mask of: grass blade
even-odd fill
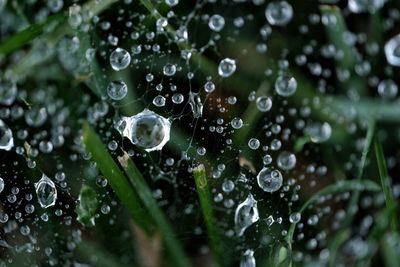
[[[174,266],[185,267],[192,266],[189,260],[185,254],[183,249],[180,243],[176,238],[172,227],[168,221],[165,215],[162,211],[153,197],[150,189],[146,183],[142,175],[136,166],[126,153],[124,155],[118,158],[119,161],[130,181],[144,205],[147,209],[149,214],[152,218],[157,226],[159,230],[163,235],[166,247],[169,252],[171,256],[171,260],[174,262]]]
[[[49,16],[46,20],[40,23],[33,24],[28,26],[28,27],[12,36],[4,42],[0,44],[0,55],[5,55],[14,51],[21,47],[42,34],[48,26],[54,23],[58,23],[66,19],[66,14],[57,14],[55,15]]]
[[[375,154],[376,158],[380,177],[380,179],[386,205],[386,209],[390,210],[394,210],[396,206],[392,193],[390,186],[390,178],[387,169],[384,155],[382,147],[377,134],[376,136],[375,134],[374,141]],[[391,226],[393,231],[396,232],[398,231],[399,227],[398,221],[395,213],[391,213]]]
[[[118,166],[109,154],[99,137],[86,122],[83,127],[83,140],[88,152],[90,152],[93,158],[104,177],[106,178],[120,200],[128,210],[135,222],[137,224],[149,234],[151,231],[151,220],[148,219],[148,213],[143,208],[138,196]]]
[[[216,221],[213,212],[211,196],[209,186],[207,181],[205,168],[202,164],[197,167],[193,169],[193,175],[195,180],[196,186],[196,191],[198,195],[203,215],[206,225],[209,239],[215,260],[219,263],[220,266],[223,266],[223,261],[221,251],[221,244],[218,231]]]
[[[346,70],[352,73],[351,78],[341,83],[342,90],[345,92],[354,89],[361,95],[365,95],[365,88],[363,79],[356,74],[354,68],[357,63],[356,56],[357,52],[355,47],[350,45],[346,43],[344,34],[348,31],[344,18],[339,7],[335,6],[322,5],[320,8],[322,15],[328,17],[330,22],[325,23],[326,32],[330,41],[337,49],[343,53],[342,57],[336,59],[336,63],[339,68],[343,70]]]

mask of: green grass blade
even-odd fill
[[[23,30],[17,33],[8,39],[4,42],[0,44],[0,56],[8,54],[20,48],[42,34],[48,26],[54,23],[58,23],[62,21],[66,20],[66,15],[62,13],[56,14],[48,17],[44,22],[33,24],[29,26]]]
[[[360,164],[358,167],[357,180],[360,181],[362,180],[368,155],[368,154],[370,150],[375,131],[375,121],[371,120],[369,126],[365,140],[365,142],[361,157]],[[351,222],[353,218],[354,214],[353,209],[357,204],[359,199],[360,193],[361,192],[356,190],[352,194],[352,196],[347,207],[347,216],[343,225],[348,226]]]
[[[360,181],[354,180],[342,180],[344,181],[339,181],[322,189],[315,194],[307,201],[303,204],[298,212],[302,214],[310,205],[314,203],[322,196],[343,192],[350,191],[379,191],[380,189],[379,185],[374,182],[370,180],[364,180]],[[290,245],[293,241],[293,236],[296,224],[297,223],[292,223],[289,229],[287,237],[287,243]]]
[[[399,252],[400,240],[399,235],[396,233],[387,233],[383,238],[382,240],[381,251],[385,265],[385,266],[389,267],[394,266],[400,266],[400,256],[398,250]]]
[[[382,147],[377,134],[374,138],[374,142],[375,154],[376,158],[379,172],[381,184],[387,209],[391,210],[395,209],[396,205],[396,204],[393,197],[390,185],[390,179],[386,165],[385,159]],[[395,213],[391,215],[391,226],[393,231],[397,232],[399,228],[398,229],[399,225],[398,220],[396,215]]]
[[[174,262],[174,266],[185,267],[192,266],[184,251],[179,241],[177,240],[172,227],[167,218],[153,197],[150,189],[146,183],[142,175],[134,163],[129,157],[126,153],[118,159],[121,165],[124,169],[128,177],[130,182],[133,186],[144,205],[147,209],[149,214],[152,218],[157,226],[159,230],[162,234],[165,242],[166,247],[171,256],[171,260]]]
[[[323,5],[319,8],[322,15],[328,17],[330,21],[335,21],[330,23],[325,23],[326,32],[330,41],[338,50],[343,52],[343,57],[336,60],[336,65],[340,68],[344,70],[350,71],[352,74],[350,79],[340,84],[344,92],[354,89],[361,95],[365,95],[365,87],[363,79],[356,74],[354,68],[357,63],[355,50],[356,48],[346,43],[344,34],[348,31],[347,27],[340,8],[336,6]]]
[[[130,213],[136,224],[149,234],[151,231],[151,221],[147,212],[143,208],[140,199],[121,170],[109,154],[106,148],[98,136],[93,130],[88,123],[85,123],[83,127],[83,140],[87,151],[91,153],[93,160],[96,162],[97,166],[105,178],[106,178],[118,197]]]
[[[211,242],[211,247],[215,260],[220,264],[218,265],[223,266],[223,260],[221,250],[221,244],[219,236],[219,232],[217,228],[217,224],[213,213],[212,202],[209,186],[207,180],[205,167],[202,164],[193,169],[193,175],[195,180],[196,186],[196,191],[198,195],[203,215],[207,228],[209,241]]]

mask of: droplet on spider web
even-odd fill
[[[122,70],[128,67],[131,61],[131,56],[129,53],[129,52],[122,48],[116,48],[111,54],[109,59],[111,67],[115,70],[117,71]]]
[[[127,95],[128,89],[128,88],[124,81],[120,80],[116,80],[118,81],[111,81],[107,88],[107,93],[110,98],[114,100],[121,100]]]
[[[210,29],[216,32],[218,32],[222,30],[225,24],[225,18],[218,14],[215,14],[210,17],[208,25],[209,25]]]
[[[275,86],[275,91],[276,91],[278,95],[286,97],[293,95],[296,91],[297,87],[297,82],[295,78],[293,77],[282,75],[276,79]]]
[[[44,174],[42,174],[42,176],[40,180],[36,183],[35,184],[35,188],[38,200],[39,203],[42,208],[47,208],[54,205],[57,199],[57,190],[55,185],[53,181],[48,177]]]
[[[400,66],[400,34],[398,34],[390,39],[385,45],[384,48],[386,58],[389,64],[395,66]]]
[[[283,181],[282,174],[277,170],[272,169],[268,167],[264,167],[258,174],[257,177],[258,186],[266,192],[272,193],[280,189],[282,185]]]
[[[257,202],[251,193],[250,192],[246,199],[241,203],[240,203],[236,209],[234,219],[235,225],[235,229],[238,236],[242,236],[244,233],[246,229],[259,220],[259,215],[258,211]]]
[[[257,98],[256,103],[257,109],[262,112],[268,112],[272,107],[272,101],[270,97],[265,96],[261,96]]]
[[[271,25],[282,26],[288,24],[291,20],[293,16],[293,9],[291,5],[288,2],[284,1],[275,1],[269,3],[265,11],[265,15],[267,20]]]
[[[4,150],[9,151],[14,145],[14,141],[11,129],[0,119],[0,150]]]
[[[160,115],[159,115],[152,111],[146,109],[141,112],[133,116],[129,117],[122,117],[117,126],[117,128],[121,133],[125,137],[129,139],[133,144],[138,146],[142,148],[148,152],[157,150],[161,150],[164,146],[170,139],[170,130],[171,124],[169,120]]]
[[[194,118],[198,118],[202,117],[203,111],[203,105],[201,101],[201,99],[198,93],[196,93],[190,92],[189,97],[189,104],[190,104],[193,115]]]
[[[348,6],[349,10],[353,13],[357,13],[368,12],[373,13],[382,8],[385,3],[385,0],[349,0],[348,2]]]
[[[243,254],[240,264],[240,267],[256,267],[256,263],[254,255],[254,251],[250,249],[247,249]]]
[[[294,154],[287,151],[282,151],[279,155],[277,161],[278,167],[283,170],[290,170],[294,168],[296,164],[296,157]]]
[[[218,73],[220,77],[226,78],[232,75],[236,70],[236,63],[234,59],[228,58],[224,58],[226,59],[221,60],[218,67]]]

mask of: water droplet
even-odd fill
[[[175,5],[179,4],[179,0],[165,0],[165,2],[168,6],[172,7],[173,6],[177,6]]]
[[[28,125],[34,127],[38,127],[42,126],[45,122],[47,118],[47,112],[45,108],[43,108],[33,107],[25,112],[25,120]]]
[[[257,178],[258,186],[266,192],[272,193],[280,189],[282,185],[283,181],[282,175],[281,174],[278,170],[274,170],[268,167],[265,167],[258,173]]]
[[[123,136],[127,138],[134,144],[144,149],[148,152],[156,150],[161,150],[165,144],[169,141],[170,137],[170,129],[171,125],[169,120],[147,109],[133,116],[129,117],[123,117],[120,122],[120,126],[117,126]]]
[[[215,89],[215,84],[211,81],[207,81],[204,86],[204,90],[208,93],[210,93],[214,91]]]
[[[110,98],[114,100],[121,100],[127,95],[128,89],[128,88],[124,81],[120,80],[116,81],[111,81],[107,88],[107,93]]]
[[[249,149],[250,148],[254,150],[258,149],[260,145],[260,141],[259,140],[255,138],[251,138],[248,142]]]
[[[16,84],[10,81],[4,80],[6,81],[0,81],[0,104],[8,106],[13,104],[16,98],[18,90],[17,89]]]
[[[290,170],[294,168],[296,164],[296,156],[292,153],[285,151],[284,151],[279,154],[277,162],[279,168],[283,170]]]
[[[247,228],[251,226],[251,225],[259,220],[259,217],[257,205],[257,201],[256,201],[251,193],[250,192],[248,196],[247,196],[246,200],[239,204],[235,212],[235,214],[234,219],[236,232],[238,236],[242,236]]]
[[[257,109],[261,111],[262,112],[268,112],[272,107],[272,101],[270,97],[265,96],[261,96],[257,98],[256,103]]]
[[[266,220],[265,220],[268,227],[272,226],[272,225],[275,221],[272,215],[269,215]]]
[[[389,64],[393,65],[394,66],[400,66],[400,34],[398,34],[390,39],[385,45],[384,48],[386,58]]]
[[[232,128],[237,129],[239,129],[243,127],[243,122],[241,118],[237,118],[237,117],[233,119],[232,118],[231,124]]]
[[[0,193],[3,191],[5,186],[3,178],[0,177]]]
[[[210,29],[216,32],[218,32],[222,30],[225,24],[225,20],[221,15],[217,14],[216,14],[212,16],[211,16],[209,20],[208,27],[209,25]]]
[[[323,123],[315,122],[317,123],[313,123],[306,128],[305,129],[305,133],[309,135],[312,142],[317,143],[319,143],[327,141],[330,137],[332,133],[332,129],[329,123],[325,122]]]
[[[111,54],[109,59],[112,68],[117,71],[127,68],[131,61],[131,56],[129,53],[129,52],[122,48],[116,48]]]
[[[38,200],[39,203],[42,208],[47,208],[51,206],[56,205],[55,204],[57,197],[57,190],[55,185],[53,181],[48,177],[44,174],[42,174],[42,178],[36,183],[35,182],[35,187]]]
[[[176,65],[168,63],[169,64],[166,64],[163,68],[163,74],[167,76],[173,76],[176,72]]]
[[[14,145],[14,141],[11,129],[0,119],[0,150],[4,150],[9,151]]]
[[[254,255],[254,251],[250,249],[247,249],[244,253],[243,255],[240,263],[240,267],[256,267],[256,263]]]
[[[189,97],[189,102],[194,118],[198,118],[202,117],[203,109],[203,105],[199,96],[197,93],[190,92]]]
[[[230,180],[227,180],[223,182],[222,186],[222,190],[226,193],[232,192],[234,190],[235,186],[234,182]]]
[[[297,87],[297,82],[295,78],[293,77],[283,76],[279,76],[276,80],[275,85],[275,89],[278,95],[286,97],[293,95],[296,91]]]
[[[290,223],[298,223],[301,219],[301,214],[299,212],[295,212],[291,214],[290,213],[289,219]]]
[[[268,22],[272,25],[283,26],[289,23],[291,20],[293,16],[293,9],[291,5],[288,2],[284,1],[275,1],[268,4],[266,9],[265,11],[265,15]]]
[[[348,7],[351,12],[356,13],[368,12],[373,13],[375,12],[383,6],[386,0],[349,0],[348,3]]]
[[[236,64],[235,60],[228,58],[226,58],[220,61],[218,68],[218,73],[220,76],[225,78],[230,76],[235,72],[236,68]]]
[[[165,106],[166,100],[164,96],[160,95],[159,95],[154,98],[152,103],[156,106],[158,107],[162,107]]]
[[[179,104],[183,103],[184,99],[184,96],[182,94],[178,93],[177,93],[173,95],[172,98],[172,102],[175,104]]]
[[[395,98],[397,95],[398,91],[398,87],[396,83],[393,80],[389,79],[385,79],[387,80],[382,80],[378,85],[378,92],[381,97],[389,99],[391,98]]]

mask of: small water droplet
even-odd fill
[[[265,167],[258,173],[257,178],[258,186],[266,192],[272,193],[280,189],[282,185],[283,181],[282,175],[281,174],[278,170],[274,170],[268,167]]]
[[[218,68],[218,73],[220,76],[225,78],[230,76],[235,72],[236,68],[236,61],[230,58],[226,58],[220,61]]]

